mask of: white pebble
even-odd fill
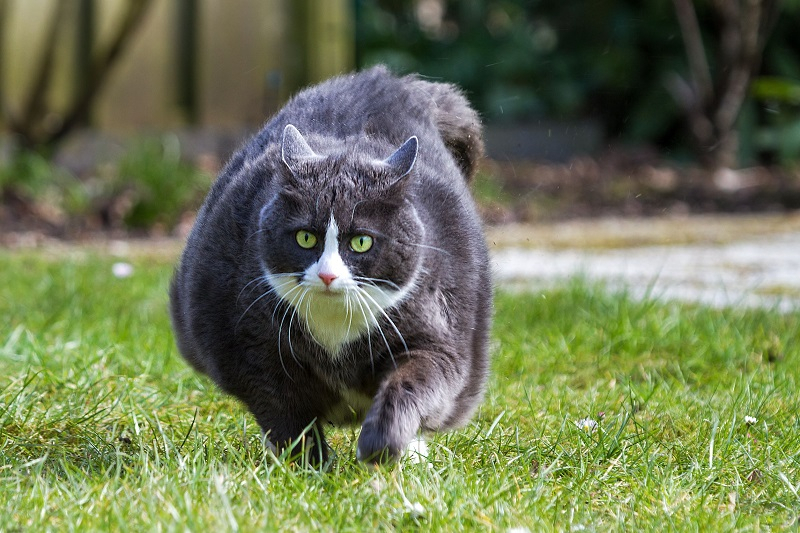
[[[112,265],[112,272],[115,277],[120,279],[125,278],[131,277],[133,275],[134,269],[132,265],[128,263],[124,262],[117,262]]]

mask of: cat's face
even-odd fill
[[[398,303],[412,287],[419,268],[423,228],[412,205],[406,197],[409,174],[416,155],[416,139],[407,143],[388,159],[373,161],[351,155],[319,156],[311,150],[297,131],[290,126],[284,136],[283,150],[284,172],[281,190],[262,210],[260,221],[260,253],[265,276],[272,290],[291,306],[291,314],[278,318],[285,321],[299,320],[305,324],[316,341],[332,353],[376,324],[388,308]]]

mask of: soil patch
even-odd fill
[[[482,216],[489,224],[503,224],[513,222],[537,222],[592,217],[621,216],[630,217],[724,213],[779,213],[800,209],[800,171],[780,168],[756,167],[739,170],[726,169],[714,172],[695,167],[682,167],[662,161],[647,152],[610,152],[599,158],[579,157],[562,164],[515,161],[485,161],[477,187]]]
[[[763,167],[712,172],[695,167],[683,167],[666,162],[655,153],[645,150],[631,151],[610,150],[597,158],[577,157],[565,163],[485,160],[473,187],[481,215],[489,226],[517,224],[546,224],[558,221],[615,217],[630,218],[720,214],[789,213],[800,208],[800,170]],[[49,239],[81,240],[148,237],[183,236],[192,223],[194,206],[188,206],[176,228],[156,227],[133,231],[126,229],[121,222],[126,204],[124,193],[118,198],[105,198],[103,203],[89,207],[77,215],[59,210],[50,198],[32,198],[7,187],[0,191],[0,245],[29,245]],[[213,149],[191,158],[198,166],[209,167],[206,160],[223,161]],[[624,238],[635,244],[636,231],[627,231]]]

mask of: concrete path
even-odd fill
[[[800,310],[800,216],[788,216],[688,218],[675,220],[665,219],[629,221],[584,221],[540,227],[489,230],[488,237],[494,243],[493,266],[498,283],[540,287],[562,279],[577,276],[605,282],[614,287],[624,287],[637,295],[649,294],[659,299],[670,298],[701,302],[716,306],[760,306],[775,307],[784,311]]]

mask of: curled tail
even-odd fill
[[[479,160],[484,156],[484,146],[482,138],[482,128],[480,118],[459,89],[452,85],[444,83],[437,83],[416,79],[415,84],[431,96],[434,104],[434,120],[447,148],[453,156],[468,182],[474,177]]]

